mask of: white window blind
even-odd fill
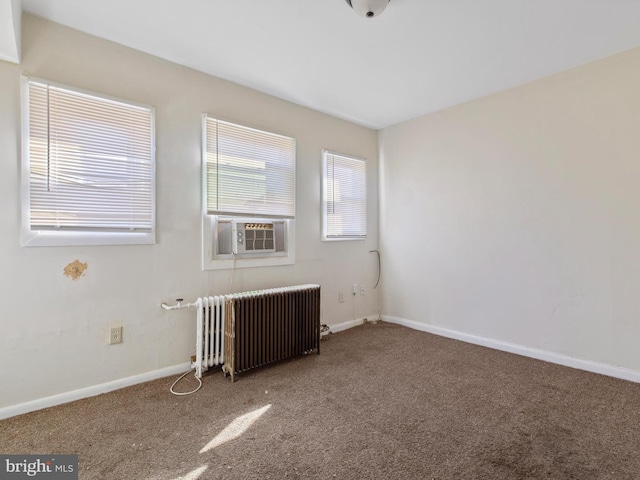
[[[219,120],[204,115],[204,123],[205,200],[207,213],[214,214],[262,216],[276,218],[295,218],[295,139]]]
[[[152,109],[94,96],[34,81],[29,81],[28,159],[29,163],[29,222],[31,230],[60,230],[94,232],[151,232],[154,226],[154,180],[153,113]]]
[[[361,238],[366,237],[366,164],[364,160],[337,154],[324,150],[323,155],[323,184],[324,198],[323,213],[324,239],[338,239]]]

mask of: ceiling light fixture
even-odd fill
[[[379,16],[384,10],[390,1],[391,0],[345,0],[352,8],[356,13],[363,17],[368,18],[373,18]]]

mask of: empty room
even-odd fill
[[[135,479],[637,479],[640,475],[640,86],[640,1],[619,0],[0,0],[0,285],[0,478]]]

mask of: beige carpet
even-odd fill
[[[232,384],[218,370],[204,378],[204,387],[195,395],[177,398],[167,391],[174,378],[167,378],[0,422],[0,453],[79,453],[81,479],[576,479],[640,479],[640,385],[524,358],[379,322],[335,334],[322,343],[322,352],[245,374]]]

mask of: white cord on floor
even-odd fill
[[[182,396],[189,395],[194,393],[198,391],[202,386],[202,382],[195,374],[195,369],[188,371],[183,374],[177,379],[173,383],[170,388],[170,392],[175,395]],[[191,373],[194,372],[194,376],[199,383],[198,387],[195,389],[191,391],[187,392],[177,392],[173,390],[174,386],[181,380],[186,377],[189,373]]]

